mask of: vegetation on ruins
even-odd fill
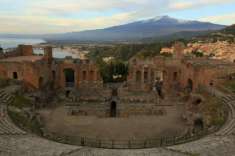
[[[97,60],[97,62],[99,66],[100,72],[104,82],[106,83],[111,82],[122,82],[126,80],[128,73],[128,64],[126,62],[118,60],[114,60],[109,62],[106,62],[101,59]]]
[[[109,57],[113,57],[116,59],[123,61],[128,61],[129,59],[137,54],[144,57],[151,57],[157,55],[159,55],[162,47],[170,47],[172,43],[173,42],[164,42],[166,43],[159,42],[155,42],[157,43],[135,44],[124,44],[102,47],[94,47],[90,49],[90,53],[88,53],[87,57],[93,60],[97,60],[101,58]]]
[[[224,110],[227,110],[223,107],[225,106],[215,97],[210,96],[206,96],[206,99],[205,104],[201,106],[201,109],[204,115],[205,119],[207,119],[208,125],[213,126],[217,126],[219,127],[223,125],[225,121],[225,114]]]
[[[14,98],[14,100],[12,104],[10,105],[21,109],[25,107],[30,107],[31,105],[31,101],[23,96],[19,95],[16,95]]]
[[[42,136],[41,125],[35,114],[32,112],[31,112],[32,105],[33,107],[31,100],[28,99],[22,95],[15,95],[14,98],[14,100],[10,105],[8,109],[8,113],[11,118],[16,125],[25,130]],[[27,111],[28,110],[29,110],[31,111]]]
[[[193,51],[192,54],[197,57],[203,57],[204,55],[204,53],[199,51]]]
[[[229,82],[228,80],[225,84],[225,87],[231,91],[235,93],[235,80],[231,80]]]

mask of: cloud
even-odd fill
[[[199,20],[203,21],[207,21],[207,22],[209,21],[215,23],[219,23],[227,25],[231,25],[231,21],[234,22],[233,24],[235,24],[235,22],[233,19],[235,19],[235,12],[227,14],[212,16],[204,17]]]
[[[80,31],[86,29],[97,29],[115,25],[122,23],[126,23],[132,19],[132,18],[131,14],[127,13],[121,13],[108,17],[99,17],[92,19],[77,19],[57,18],[53,18],[42,16],[36,16],[38,17],[32,16],[0,16],[0,21],[5,21],[3,22],[5,23],[0,25],[0,30],[4,30],[4,32],[8,32],[9,33],[13,32],[20,33],[58,33],[63,32]]]
[[[169,5],[169,8],[175,10],[182,10],[194,8],[206,6],[211,5],[213,5],[226,4],[235,2],[235,0],[199,0],[195,1],[183,0],[184,1],[180,0],[182,1],[176,1],[174,4],[174,2]]]
[[[131,22],[133,21],[166,14],[181,10],[189,10],[192,8],[197,8],[205,6],[234,3],[235,0],[164,0],[0,0],[0,20],[3,21],[0,27],[1,32],[36,33],[52,33],[63,32],[78,31],[90,29],[97,29]],[[211,17],[205,20],[218,21]],[[10,9],[11,5],[14,4],[14,7]]]
[[[157,15],[156,13],[159,13],[161,9],[155,9],[159,7],[156,3],[163,6],[167,6],[166,4],[166,0],[148,0],[95,0],[96,2],[92,1],[78,0],[60,0],[58,3],[58,0],[44,0],[36,1],[24,0],[28,2],[23,11],[13,15],[9,12],[5,12],[0,14],[0,20],[4,21],[4,25],[0,25],[0,30],[5,32],[30,33],[50,33],[63,32],[78,31],[90,29],[96,29],[122,24],[137,20],[143,17]],[[84,12],[97,12],[102,14],[100,15],[95,13],[95,15],[88,18],[80,17]],[[113,13],[112,10],[116,10]]]

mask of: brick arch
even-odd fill
[[[94,70],[90,70],[89,73],[89,79],[90,81],[94,81],[95,79],[95,71]]]
[[[188,77],[187,86],[190,92],[193,91],[194,87],[193,81],[190,77],[189,79]]]
[[[43,87],[44,81],[44,79],[41,75],[38,80],[38,87],[41,88]]]
[[[66,68],[63,70],[64,74],[65,86],[68,87],[74,87],[75,85],[75,70],[72,68]]]
[[[142,72],[138,70],[137,72],[136,70],[136,78],[135,76],[136,82],[141,82],[142,76]]]

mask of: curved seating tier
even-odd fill
[[[222,97],[222,103],[228,106],[229,110],[228,119],[227,121],[220,131],[219,131],[215,134],[221,136],[226,135],[230,135],[235,133],[235,95],[233,94],[231,95],[227,95]]]
[[[27,133],[23,131],[13,124],[9,117],[8,118],[7,109],[7,105],[9,104],[14,100],[13,96],[9,94],[5,91],[4,90],[0,90],[0,135],[22,135]]]

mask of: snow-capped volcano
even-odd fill
[[[146,38],[157,37],[164,36],[183,31],[194,31],[215,30],[219,30],[224,28],[226,26],[211,23],[207,22],[203,22],[192,20],[186,20],[178,19],[167,16],[157,16],[157,17],[149,19],[137,21],[132,23],[101,29],[85,31],[60,34],[50,38],[60,40],[65,40],[88,41],[110,41],[131,40],[136,40]]]

